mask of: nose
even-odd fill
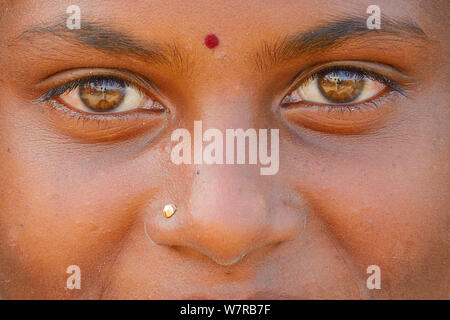
[[[224,165],[220,166],[202,165],[197,167],[195,178],[189,189],[190,195],[171,218],[165,219],[160,215],[151,222],[148,228],[150,238],[156,243],[162,245],[186,247],[197,251],[207,256],[220,265],[232,265],[256,249],[278,243],[295,238],[303,225],[299,216],[292,212],[286,212],[274,203],[274,191],[267,188],[270,184],[265,183],[260,179],[267,179],[267,176],[260,176],[258,168],[249,168],[246,164],[241,167]]]
[[[257,147],[251,151],[250,138],[246,144],[246,162],[237,164],[237,141],[235,147],[235,162],[231,164],[226,161],[226,152],[223,153],[223,164],[208,164],[203,161],[195,161],[195,140],[202,133],[196,134],[195,119],[202,119],[203,130],[214,128],[222,132],[223,146],[227,150],[229,141],[226,135],[227,128],[266,128],[265,117],[258,111],[260,107],[257,101],[241,86],[230,88],[226,86],[220,89],[203,92],[195,102],[196,108],[190,113],[183,113],[185,123],[194,123],[193,134],[193,162],[172,167],[171,174],[176,174],[176,180],[168,185],[166,193],[174,198],[160,201],[177,204],[177,212],[168,219],[161,214],[152,215],[156,212],[160,212],[165,203],[154,203],[146,223],[148,235],[157,244],[191,249],[177,251],[181,254],[198,251],[220,265],[229,265],[237,263],[244,257],[258,250],[261,255],[266,252],[263,248],[267,249],[277,247],[272,245],[296,238],[303,229],[305,218],[303,212],[298,212],[298,201],[286,190],[284,185],[276,175],[261,175],[261,167],[265,166],[258,160],[256,164],[250,162],[250,155],[258,151],[258,159],[262,156],[259,149],[262,140],[257,139]],[[219,93],[222,98],[218,100]]]

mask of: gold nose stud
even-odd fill
[[[173,204],[168,204],[164,206],[163,213],[166,218],[170,218],[176,211],[177,209],[175,205]]]

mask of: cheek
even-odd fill
[[[444,257],[445,247],[443,241],[446,237],[445,221],[448,210],[448,188],[444,187],[446,178],[440,175],[442,162],[437,151],[429,149],[431,136],[416,136],[413,141],[390,141],[362,143],[356,144],[352,148],[342,149],[338,152],[312,151],[300,156],[309,167],[298,168],[299,172],[304,171],[305,175],[295,183],[297,191],[307,199],[316,215],[327,224],[343,246],[354,258],[362,273],[366,274],[366,268],[370,265],[378,265],[384,273],[385,287],[392,281],[401,281],[419,275],[424,266],[433,266],[434,257]]]
[[[16,125],[6,125],[0,153],[2,182],[0,186],[0,194],[4,195],[0,204],[0,264],[4,277],[10,281],[9,289],[5,285],[5,292],[12,292],[33,286],[43,299],[42,294],[52,296],[76,295],[78,290],[65,290],[68,275],[66,271],[69,265],[77,265],[82,269],[84,285],[91,290],[82,294],[96,294],[96,290],[100,290],[102,279],[98,276],[101,269],[109,266],[120,249],[120,243],[130,228],[143,213],[143,209],[158,190],[159,179],[144,173],[142,163],[133,160],[135,145],[122,145],[115,147],[72,144],[31,125],[26,126]],[[160,150],[156,149],[145,154],[146,173],[152,172],[151,167],[158,167],[161,158]],[[31,295],[32,290],[18,295],[23,297]]]

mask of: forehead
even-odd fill
[[[96,1],[80,0],[76,2],[81,14],[81,30],[67,30],[66,23],[71,14],[66,11],[73,4],[73,0],[13,0],[5,0],[1,2],[0,31],[0,43],[8,43],[6,50],[15,50],[17,56],[41,61],[46,57],[53,58],[45,64],[50,71],[59,71],[54,58],[68,52],[86,63],[98,64],[101,57],[96,49],[109,54],[118,54],[118,59],[132,61],[125,56],[139,52],[140,70],[148,70],[149,62],[170,61],[160,69],[151,69],[167,71],[178,80],[193,72],[202,79],[218,81],[231,73],[244,78],[253,77],[255,71],[266,71],[290,58],[306,60],[316,56],[317,48],[328,50],[333,39],[340,40],[334,43],[341,53],[332,59],[347,59],[346,51],[375,51],[362,54],[360,59],[380,54],[374,39],[368,40],[364,37],[355,38],[367,32],[366,21],[370,14],[367,9],[374,3],[368,0],[349,1],[323,0],[271,0],[226,1],[206,0],[187,1],[173,0],[100,0]],[[376,1],[382,15],[382,28],[377,36],[382,43],[383,51],[387,48],[398,48],[400,39],[406,46],[409,40],[403,32],[390,42],[384,34],[391,35],[387,21],[394,21],[394,25],[409,24],[422,28],[421,10],[416,1],[392,0]],[[203,38],[209,34],[214,34],[219,38],[220,44],[213,55],[205,48]],[[345,30],[351,21],[358,21],[358,30]],[[51,32],[45,33],[47,26],[56,26],[64,28]],[[297,38],[303,41],[285,44],[285,39]],[[347,50],[338,42],[347,38]],[[34,33],[35,28],[42,30],[44,35]],[[335,21],[345,22],[335,28]],[[217,72],[220,67],[220,77]]]
[[[305,1],[287,0],[266,1],[256,0],[243,1],[237,0],[222,1],[208,0],[187,1],[173,0],[135,0],[129,1],[101,0],[97,1],[79,0],[76,4],[80,10],[83,33],[89,29],[100,35],[97,29],[90,28],[94,25],[105,25],[108,30],[114,30],[113,35],[125,35],[133,39],[151,40],[156,43],[169,44],[174,55],[197,51],[202,43],[199,38],[211,33],[217,35],[221,44],[220,48],[227,51],[229,59],[238,50],[239,60],[245,60],[245,56],[265,42],[275,43],[300,34],[313,34],[321,29],[324,24],[333,26],[335,21],[348,22],[357,21],[359,28],[366,28],[366,21],[369,17],[368,8],[373,5],[370,0],[349,1],[321,0],[323,1],[309,0]],[[44,29],[51,25],[60,24],[66,32],[65,24],[70,15],[66,10],[73,5],[72,1],[63,1],[3,0],[1,7],[0,30],[7,30],[2,35],[0,31],[0,39],[5,39],[4,44],[13,42],[27,31],[36,27]],[[416,25],[420,18],[415,1],[393,0],[383,0],[376,2],[385,21],[392,19]],[[342,30],[342,22],[334,32],[334,36],[339,36],[338,32],[351,34],[357,30]],[[383,24],[385,31],[388,24]],[[248,52],[242,48],[249,48]],[[275,51],[271,46],[270,51]]]
[[[368,17],[367,8],[374,3],[370,0],[348,1],[324,0],[320,1],[314,0],[299,1],[295,0],[281,0],[271,1],[251,0],[247,1],[235,0],[220,1],[210,0],[185,1],[181,0],[133,0],[129,1],[105,0],[94,1],[84,0],[77,0],[76,5],[80,7],[82,19],[108,21],[124,29],[133,29],[137,36],[170,37],[189,39],[192,34],[213,32],[236,41],[243,39],[253,39],[261,35],[285,33],[291,29],[302,30],[321,22],[345,15]],[[19,29],[23,26],[48,21],[67,16],[66,10],[74,1],[61,1],[7,0],[0,3],[1,13],[0,24],[8,22],[9,28],[12,24]],[[380,0],[375,4],[381,8],[381,13],[397,18],[404,18],[419,20],[421,6],[417,6],[415,1],[393,0]]]

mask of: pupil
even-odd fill
[[[120,80],[102,79],[94,79],[96,80],[91,80],[81,85],[80,86],[79,91],[80,97],[82,101],[88,108],[98,112],[104,112],[112,110],[120,105],[124,97],[126,92],[126,88],[124,83]]]
[[[350,102],[356,99],[361,93],[363,89],[366,81],[357,74],[351,72],[341,71],[337,72],[331,72],[319,77],[319,88],[321,92],[330,102],[339,103],[345,103]]]

